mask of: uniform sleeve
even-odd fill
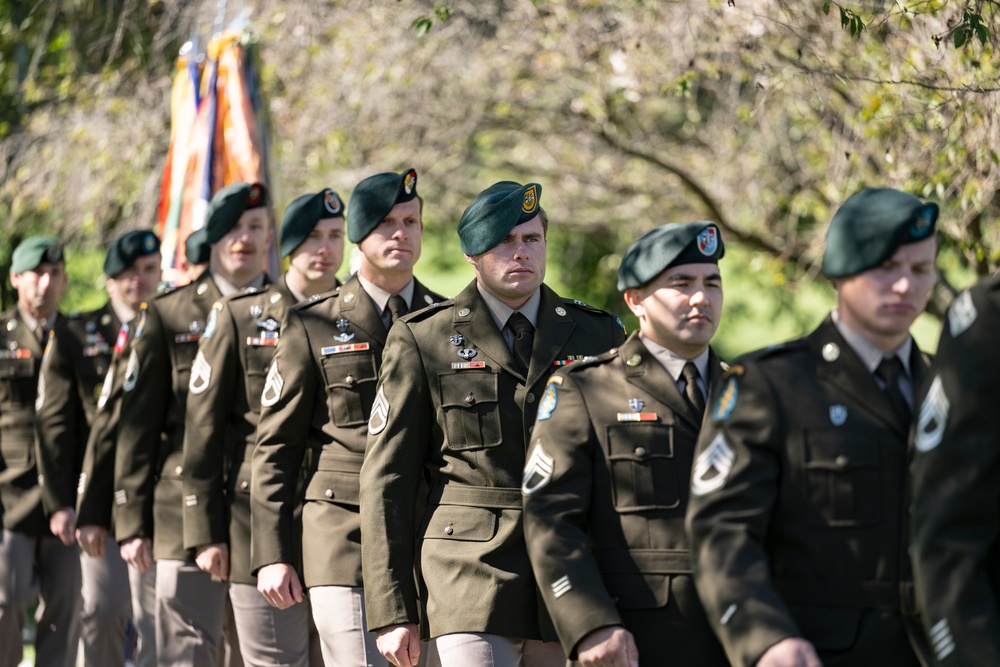
[[[242,386],[237,329],[230,309],[224,302],[216,302],[210,317],[217,321],[214,331],[207,325],[211,335],[200,338],[197,356],[193,364],[190,384],[187,392],[183,452],[184,548],[192,548],[229,542],[228,507],[225,491],[225,445],[227,424],[233,412],[237,387]]]
[[[1000,392],[1000,354],[995,343],[1000,314],[992,303],[977,299],[978,318],[968,329],[953,337],[946,321],[931,374],[919,397],[919,416],[914,438],[912,529],[912,551],[919,604],[923,610],[923,620],[940,666],[944,667],[1000,664],[1000,612],[998,608],[997,551],[1000,534],[1000,412],[990,404]]]
[[[769,561],[764,546],[771,512],[775,504],[781,472],[782,418],[771,387],[755,366],[748,366],[741,377],[731,376],[713,390],[712,413],[704,422],[696,450],[686,525],[691,544],[695,584],[710,621],[733,665],[740,667],[754,664],[769,647],[788,637],[800,634],[784,603],[771,582]]]
[[[251,569],[255,574],[261,567],[274,563],[296,564],[300,550],[297,545],[302,539],[294,515],[300,499],[296,491],[308,445],[309,430],[318,393],[324,389],[317,381],[317,374],[306,330],[298,311],[288,310],[268,373],[257,430],[257,440],[252,460],[251,497]]]
[[[124,355],[117,351],[112,358],[95,414],[85,450],[78,487],[77,506],[77,526],[94,525],[110,529],[113,503],[116,442],[126,361],[129,355],[129,348],[126,344]]]
[[[154,303],[146,311],[145,328],[140,336],[133,336],[124,378],[115,461],[115,523],[116,539],[120,543],[137,536],[153,538],[153,491],[169,399],[172,389],[170,354],[165,331]]]
[[[571,373],[559,373],[549,380],[535,425],[522,488],[526,542],[533,570],[544,600],[566,653],[572,657],[576,646],[585,635],[598,628],[623,624],[614,603],[604,584],[588,538],[588,509],[591,503],[593,473],[600,446],[586,402]],[[556,406],[549,412],[546,403]]]
[[[75,507],[77,478],[84,443],[79,442],[86,427],[79,422],[86,419],[78,391],[77,379],[69,349],[73,342],[70,331],[58,326],[51,336],[40,369],[39,389],[36,404],[36,424],[38,432],[38,468],[43,506],[47,515],[51,515],[61,508]]]
[[[416,543],[417,499],[428,449],[433,434],[435,409],[430,395],[425,367],[409,323],[397,322],[390,331],[383,359],[379,384],[369,426],[369,435],[360,477],[362,566],[369,631],[400,623],[415,623],[419,620],[414,574]]]

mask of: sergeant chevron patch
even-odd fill
[[[551,480],[554,467],[554,459],[544,452],[541,443],[537,443],[525,465],[522,484],[522,494],[529,495],[543,487]]]
[[[269,369],[265,385],[261,397],[261,405],[264,407],[271,407],[280,399],[284,384],[284,380],[279,371],[277,361],[274,361]]]
[[[126,392],[131,392],[135,387],[138,380],[140,370],[137,355],[135,349],[133,349],[130,355],[127,363],[123,385],[123,390]]]
[[[914,439],[914,445],[918,452],[927,452],[938,446],[942,439],[950,408],[950,403],[944,391],[940,376],[935,377],[920,408],[918,422]]]
[[[387,419],[390,407],[385,395],[384,389],[384,385],[380,385],[373,405],[368,427],[369,434],[376,435],[382,432],[387,424]]]
[[[555,597],[558,598],[572,590],[572,585],[567,574],[564,576],[552,583],[551,587]]]
[[[212,369],[200,349],[192,365],[191,374],[189,385],[189,392],[196,395],[203,393],[210,385]]]
[[[730,473],[735,459],[735,453],[720,431],[708,446],[698,457],[695,463],[692,479],[691,492],[693,496],[703,496],[722,488],[725,484]]]
[[[955,643],[948,623],[946,619],[942,619],[930,628],[930,637],[938,661],[941,661],[952,653],[955,649]]]

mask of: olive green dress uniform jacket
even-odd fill
[[[115,532],[119,543],[134,537],[152,538],[154,559],[188,560],[193,556],[183,549],[182,451],[186,400],[192,366],[210,308],[222,295],[208,270],[185,286],[156,295],[138,314],[131,331],[129,356],[124,380],[115,461]]]
[[[82,462],[77,488],[76,510],[78,526],[92,525],[112,529],[115,459],[118,423],[120,415],[124,380],[130,352],[130,339],[131,323],[125,323],[120,327],[114,343],[108,372],[103,381],[93,416]]]
[[[297,564],[301,548],[305,586],[362,586],[359,505],[359,476],[366,440],[367,428],[387,334],[379,309],[355,275],[350,278],[342,287],[289,309],[271,370],[273,374],[264,392],[252,473],[252,571],[273,563]],[[416,281],[412,301],[412,311],[445,299]],[[297,485],[304,461],[307,467],[301,529],[292,515],[300,502]]]
[[[43,347],[15,309],[0,316],[0,507],[3,528],[33,537],[50,535],[42,507],[36,460],[35,402]]]
[[[108,302],[100,309],[58,320],[51,334],[41,367],[36,409],[36,415],[39,438],[39,472],[44,510],[50,515],[61,508],[75,507],[78,484],[90,428],[97,411],[97,404],[111,360],[114,345],[121,323]]]
[[[287,308],[297,301],[283,278],[265,289],[249,289],[215,303],[208,327],[199,344],[199,358],[209,371],[194,375],[188,392],[184,449],[184,546],[190,548],[228,542],[230,562],[229,581],[255,585],[256,579],[250,572],[250,495],[251,461],[266,374],[274,354]]]
[[[390,333],[361,476],[362,551],[368,627],[373,630],[395,624],[421,622],[421,636],[426,639],[457,632],[486,633],[529,639],[555,639],[539,600],[524,540],[520,489],[526,446],[545,384],[559,364],[578,357],[599,354],[623,342],[622,328],[613,315],[561,297],[543,284],[530,366],[524,378],[474,281],[457,298],[401,319]],[[426,511],[415,517],[418,491],[425,476],[429,485]],[[416,565],[419,571],[419,596],[412,576]]]
[[[552,377],[540,405],[523,486],[525,534],[530,558],[545,603],[567,655],[575,659],[575,646],[589,633],[605,626],[624,625],[636,639],[641,663],[729,667],[729,663],[708,622],[694,588],[684,520],[695,445],[700,425],[668,371],[649,351],[635,331],[622,346],[600,356],[596,361],[570,365]],[[708,387],[717,384],[726,366],[710,351]]]
[[[748,355],[715,390],[699,439],[687,520],[692,546],[696,584],[705,609],[734,666],[752,666],[768,648],[787,637],[803,637],[814,645],[824,665],[874,666],[919,664],[913,650],[921,651],[909,560],[906,506],[907,432],[895,419],[889,401],[871,374],[828,318],[805,338]],[[909,368],[916,387],[924,376],[927,361],[914,344]]]
[[[959,296],[953,304],[941,336],[931,375],[918,396],[919,416],[914,436],[913,491],[913,554],[918,596],[935,655],[942,667],[1000,665],[1000,413],[995,404],[1000,391],[1000,349],[997,344],[997,333],[1000,328],[1000,278],[993,276]]]

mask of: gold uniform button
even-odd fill
[[[179,476],[181,475],[183,471],[183,467],[181,465],[177,465],[175,469],[175,474]]]
[[[535,400],[535,395],[531,392],[529,392],[526,397],[526,401],[530,404],[534,402]]]
[[[328,498],[332,498],[334,494],[333,490],[329,488],[325,490],[325,496]]]
[[[245,490],[249,488],[249,482],[245,480],[241,482],[240,489]]]
[[[455,532],[452,525],[447,525],[449,526],[445,527],[444,531],[446,535],[451,535]]]
[[[351,375],[347,375],[345,378],[345,382],[350,386],[351,386],[355,385],[356,381],[354,377]]]
[[[641,446],[635,448],[634,453],[639,456],[643,456],[646,452],[645,448]]]
[[[840,455],[836,457],[835,462],[837,466],[843,468],[847,466],[849,462],[849,458],[844,455]]]

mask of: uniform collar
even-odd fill
[[[490,293],[477,281],[476,287],[486,304],[498,328],[503,331],[509,318],[515,311],[495,296]],[[521,307],[515,310],[526,317],[533,327],[537,328],[538,313],[541,302],[541,291],[539,288]]]
[[[109,299],[109,306],[121,323],[126,323],[131,321],[136,315],[136,311],[134,311],[125,304],[115,299]]]
[[[379,313],[383,313],[387,306],[389,300],[394,294],[388,292],[365,278],[358,272],[356,276],[362,287],[371,298],[377,307]],[[412,309],[413,296],[415,289],[415,279],[411,276],[410,280],[397,295],[402,296],[407,305],[408,309]]]
[[[709,368],[709,347],[705,349],[702,353],[693,359],[687,359],[677,354],[671,350],[651,340],[640,332],[638,336],[655,359],[662,364],[676,383],[680,379],[684,366],[689,362],[693,362],[698,371],[700,376],[707,387]]]
[[[908,335],[902,344],[895,350],[889,353],[884,352],[877,347],[861,334],[845,323],[841,318],[838,311],[834,309],[831,314],[831,318],[838,332],[857,355],[869,372],[874,373],[883,358],[890,358],[895,355],[899,358],[908,377],[912,377],[910,363],[913,344],[912,337]]]
[[[213,273],[212,276],[219,290],[223,296],[229,296],[250,287],[259,288],[263,287],[266,283],[266,274],[262,272],[252,281],[241,288],[236,286],[231,282],[217,273]]]

